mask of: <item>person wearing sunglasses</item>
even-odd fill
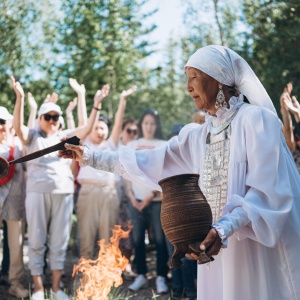
[[[119,215],[119,223],[124,230],[128,230],[128,225],[131,220],[129,213],[129,203],[130,201],[128,195],[131,191],[131,182],[122,177],[121,178],[121,197]],[[129,280],[133,279],[135,274],[132,270],[131,262],[130,260],[132,256],[134,247],[133,237],[132,230],[128,237],[120,240],[120,248],[123,255],[127,258],[129,263],[126,265],[125,269],[122,274],[124,278]],[[138,138],[138,129],[137,122],[132,118],[128,118],[123,121],[121,134],[120,137],[120,141],[119,146],[122,145],[126,146],[130,142]]]
[[[120,141],[122,145],[126,145],[130,142],[138,138],[138,132],[139,134],[137,123],[133,118],[129,118],[125,120],[124,121],[122,125],[122,129],[120,137]]]
[[[26,220],[25,215],[25,182],[24,165],[22,164],[11,165],[8,175],[5,177],[0,179],[0,225],[2,220],[6,221],[7,227],[7,235],[9,251],[9,275],[10,287],[8,291],[9,294],[21,299],[29,297],[29,291],[22,285],[21,280],[24,271],[23,256],[23,246]],[[4,106],[0,106],[0,156],[9,161],[22,157],[22,146],[17,137],[15,137],[11,134],[10,129],[12,126],[12,121],[13,117]]]
[[[71,220],[73,209],[74,178],[70,168],[71,160],[63,160],[58,157],[56,152],[55,152],[27,162],[26,205],[26,215],[28,226],[29,258],[29,267],[32,277],[34,285],[34,289],[31,298],[33,300],[45,300],[44,288],[42,277],[44,265],[44,257],[47,246],[48,248],[48,255],[50,268],[52,272],[52,279],[51,294],[53,299],[59,300],[68,299],[68,297],[60,288],[60,283],[66,255],[67,246],[71,229]],[[95,121],[98,117],[101,104],[103,100],[109,93],[109,85],[105,86],[95,94],[93,107],[88,123],[84,126],[76,128],[72,130],[59,130],[60,125],[59,118],[62,114],[60,107],[56,104],[52,102],[47,102],[42,104],[38,112],[38,127],[30,129],[23,124],[24,96],[24,92],[22,86],[11,76],[11,82],[16,95],[16,104],[15,104],[13,125],[16,133],[25,147],[27,153],[31,153],[54,145],[60,142],[62,138],[76,135],[79,139],[84,139],[92,129]]]

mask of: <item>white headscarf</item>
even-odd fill
[[[229,86],[235,86],[241,94],[245,95],[251,104],[264,107],[269,109],[277,114],[271,99],[262,84],[246,61],[234,51],[226,47],[217,45],[210,45],[199,49],[191,56],[185,66],[185,67],[192,67],[200,70],[215,79],[222,84]]]

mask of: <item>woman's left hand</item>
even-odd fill
[[[200,250],[202,251],[206,250],[206,255],[209,257],[213,256],[218,254],[222,246],[222,241],[218,234],[218,233],[216,229],[212,228],[207,235],[205,239],[201,242],[200,246]],[[199,258],[201,257],[194,253],[190,253],[192,254],[186,254],[186,258],[187,257],[193,260],[199,260]]]

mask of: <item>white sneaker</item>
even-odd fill
[[[142,288],[146,288],[148,286],[148,282],[147,278],[143,275],[138,275],[135,279],[133,283],[128,287],[129,290],[137,292],[138,291]]]
[[[38,291],[32,294],[30,299],[33,300],[45,300],[44,293],[43,291]]]
[[[69,296],[61,290],[58,290],[56,293],[51,290],[51,299],[54,300],[68,300],[69,298]]]
[[[166,279],[164,277],[160,276],[159,275],[156,279],[156,289],[158,294],[167,293],[168,291],[168,287],[166,283]]]

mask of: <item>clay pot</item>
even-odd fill
[[[172,257],[170,265],[171,268],[179,268],[182,264],[181,259],[186,255],[184,254],[193,252],[201,255],[204,258],[198,263],[205,263],[212,260],[211,258],[207,257],[205,253],[201,251],[199,247],[202,240],[207,236],[212,224],[212,213],[209,205],[200,189],[198,184],[199,176],[198,174],[183,174],[166,178],[158,182],[162,189],[163,195],[161,213],[161,224],[166,236],[174,247],[174,251]]]

